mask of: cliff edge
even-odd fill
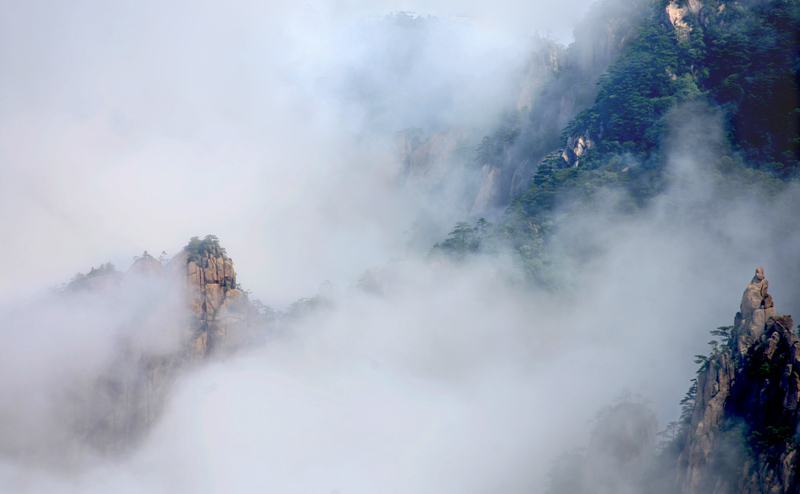
[[[724,340],[706,360],[698,373],[696,398],[686,441],[678,459],[676,491],[687,494],[770,493],[798,493],[800,489],[796,476],[798,460],[797,452],[798,402],[800,398],[800,339],[793,330],[794,323],[790,315],[777,315],[763,270],[759,267],[743,294],[740,308],[731,327],[722,328]]]

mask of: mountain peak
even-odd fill
[[[686,442],[678,460],[678,490],[690,494],[713,492],[772,492],[781,493],[796,492],[800,485],[796,476],[798,459],[795,435],[800,422],[797,412],[800,394],[800,337],[793,331],[794,323],[790,315],[777,316],[763,268],[759,267],[743,294],[740,310],[730,328],[730,340],[705,361],[698,374],[696,399]]]

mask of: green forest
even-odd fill
[[[540,158],[534,177],[493,225],[483,218],[474,224],[459,222],[446,239],[435,245],[431,254],[461,261],[472,255],[510,251],[531,282],[553,286],[559,278],[560,247],[550,241],[564,219],[594,207],[600,190],[616,191],[613,207],[620,215],[632,215],[646,208],[675,181],[668,165],[670,146],[669,131],[679,123],[698,117],[708,122],[718,122],[722,136],[714,143],[714,158],[702,165],[713,175],[715,191],[723,197],[735,195],[739,190],[759,186],[766,198],[800,176],[800,112],[798,82],[800,74],[800,7],[795,1],[741,2],[734,5],[713,1],[696,13],[688,11],[682,21],[686,27],[674,27],[664,15],[666,1],[653,4],[634,3],[630,9],[641,13],[631,27],[618,56],[598,77],[594,89],[581,82],[581,69],[567,63],[539,93],[545,99],[562,86],[577,88],[578,95],[595,94],[594,101],[567,124],[559,137],[555,131],[541,132],[544,110],[535,105],[525,113],[510,113],[493,133],[483,139],[475,153],[476,165],[500,163],[502,153],[511,153],[516,161]],[[561,154],[571,138],[585,137],[595,144],[571,166]],[[574,48],[574,44],[566,48],[566,60]]]

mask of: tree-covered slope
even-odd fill
[[[800,4],[796,1],[740,2],[656,2],[631,7],[642,10],[625,38],[620,53],[598,78],[595,101],[567,124],[558,142],[550,136],[554,130],[552,120],[548,129],[542,131],[543,115],[535,106],[525,118],[509,119],[478,148],[479,162],[488,162],[505,152],[506,160],[535,161],[535,172],[525,188],[514,197],[494,227],[476,226],[469,233],[461,223],[448,240],[437,244],[433,252],[460,259],[466,253],[509,248],[527,274],[539,282],[552,283],[560,252],[549,240],[565,218],[597,207],[598,191],[616,191],[615,202],[604,204],[622,214],[635,214],[668,189],[674,180],[669,164],[670,152],[682,144],[675,139],[676,130],[699,118],[705,123],[697,129],[685,129],[683,133],[717,133],[708,145],[712,152],[701,156],[721,195],[732,195],[743,186],[762,186],[767,191],[777,191],[800,175],[800,111],[798,81],[800,66]],[[542,89],[543,94],[552,94],[556,87],[572,87],[576,71],[564,70]],[[470,242],[455,241],[470,233]]]

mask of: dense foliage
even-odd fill
[[[220,245],[218,237],[214,235],[208,235],[201,240],[196,236],[191,238],[188,244],[182,249],[188,253],[188,261],[193,262],[198,262],[207,255],[218,257],[228,258],[225,249]]]
[[[712,1],[697,13],[687,12],[682,20],[687,26],[674,28],[656,15],[646,18],[625,52],[609,68],[600,81],[602,87],[592,108],[580,114],[568,127],[566,135],[589,134],[599,142],[591,161],[593,166],[601,166],[610,155],[622,152],[639,153],[642,159],[661,142],[663,115],[681,102],[702,99],[714,106],[723,116],[730,143],[734,150],[741,152],[748,166],[766,169],[784,178],[796,175],[800,137],[798,133],[798,72],[800,68],[800,14],[797,2],[772,1],[768,2],[745,2],[735,5]]]
[[[666,2],[653,3],[626,40],[622,52],[599,78],[595,102],[569,122],[558,142],[543,132],[530,132],[537,120],[553,123],[540,108],[531,110],[525,121],[518,112],[507,116],[492,135],[486,137],[477,148],[478,163],[501,167],[510,160],[534,160],[539,163],[527,187],[514,197],[499,222],[477,236],[477,228],[460,222],[448,239],[434,246],[434,252],[461,260],[468,254],[509,249],[532,280],[547,284],[555,280],[561,251],[550,240],[564,218],[596,207],[599,191],[616,191],[614,202],[604,204],[622,214],[634,214],[667,189],[672,180],[663,149],[671,128],[698,115],[722,127],[721,142],[715,142],[714,159],[709,165],[719,194],[732,196],[745,185],[760,185],[767,191],[781,190],[783,183],[800,177],[800,110],[798,82],[800,78],[800,6],[797,1],[741,2],[733,5],[718,1],[707,2],[699,12],[687,11],[676,27],[665,17]],[[561,150],[579,137],[592,144],[573,164],[566,162]],[[549,95],[562,84],[573,84],[574,70],[555,74],[554,80],[541,91]],[[707,124],[699,131],[709,132]]]

